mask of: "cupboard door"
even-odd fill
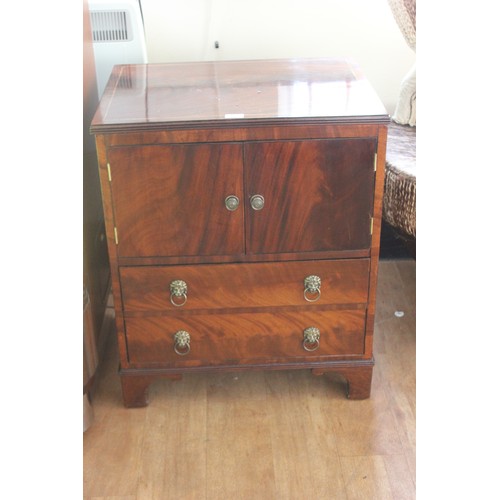
[[[335,139],[329,140],[258,142],[245,145],[245,159],[247,252],[252,254],[265,253],[300,252],[365,249],[371,246],[371,217],[373,212],[374,158],[376,150],[376,139]],[[254,208],[255,196],[261,196]]]
[[[118,252],[120,257],[218,255],[239,254],[244,252],[244,228],[243,206],[229,211],[225,203],[226,198],[231,195],[243,200],[243,180],[242,149],[240,144],[196,144],[192,145],[155,145],[112,148],[108,152],[112,178],[111,184],[115,222],[118,238]]]

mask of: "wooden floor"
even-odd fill
[[[122,404],[119,381],[116,373],[118,360],[115,341],[109,343],[93,404],[95,415],[93,425],[84,435],[83,480],[85,500],[156,500],[208,499],[213,500],[335,499],[385,500],[415,499],[415,420],[416,408],[415,365],[415,260],[385,260],[380,262],[375,340],[375,365],[371,399],[363,401],[346,400],[344,381],[335,375],[316,377],[307,371],[263,372],[229,374],[187,375],[179,382],[160,380],[150,386],[150,406],[139,409],[125,409]],[[405,315],[394,315],[401,310]]]

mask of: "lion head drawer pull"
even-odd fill
[[[183,306],[187,301],[187,285],[185,281],[179,280],[175,280],[170,283],[170,300],[173,305],[177,307]]]
[[[311,302],[315,302],[320,299],[321,293],[320,289],[321,285],[321,280],[319,276],[313,275],[309,275],[304,280],[304,297],[306,301]]]
[[[303,348],[307,351],[312,352],[319,348],[320,332],[318,328],[314,327],[310,327],[305,329],[303,333],[304,337],[303,342]]]
[[[174,335],[174,349],[175,353],[182,356],[187,355],[190,351],[190,335],[187,331],[179,330]]]

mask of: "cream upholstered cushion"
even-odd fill
[[[400,93],[394,114],[391,119],[400,124],[407,124],[411,126],[416,126],[416,66],[415,64],[402,81],[400,88]]]
[[[395,122],[401,124],[416,125],[416,64],[408,71],[401,83],[399,96],[394,115],[392,117]],[[416,0],[387,0],[392,11],[394,17],[409,47],[416,52]]]

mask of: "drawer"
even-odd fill
[[[321,305],[366,303],[368,291],[369,263],[368,258],[336,261],[314,261],[267,263],[150,267],[121,267],[120,275],[125,314],[132,313],[209,309],[297,306],[310,304]],[[306,291],[304,280],[311,275],[318,276],[321,281],[319,292]],[[172,296],[170,286],[175,280],[181,280],[186,284],[187,292]]]
[[[200,366],[242,364],[265,362],[285,362],[293,359],[305,361],[326,357],[363,355],[364,349],[365,311],[321,311],[301,313],[252,313],[230,314],[209,314],[174,316],[156,316],[144,318],[127,318],[125,322],[129,359],[131,363],[144,364],[167,364],[171,366]],[[310,327],[316,327],[320,332],[318,349],[308,351],[304,347],[304,330]],[[174,338],[177,331],[189,332],[189,351],[186,355],[187,348],[181,342],[177,346]],[[306,347],[314,349],[315,343],[306,343]],[[175,353],[176,348],[182,354]]]

